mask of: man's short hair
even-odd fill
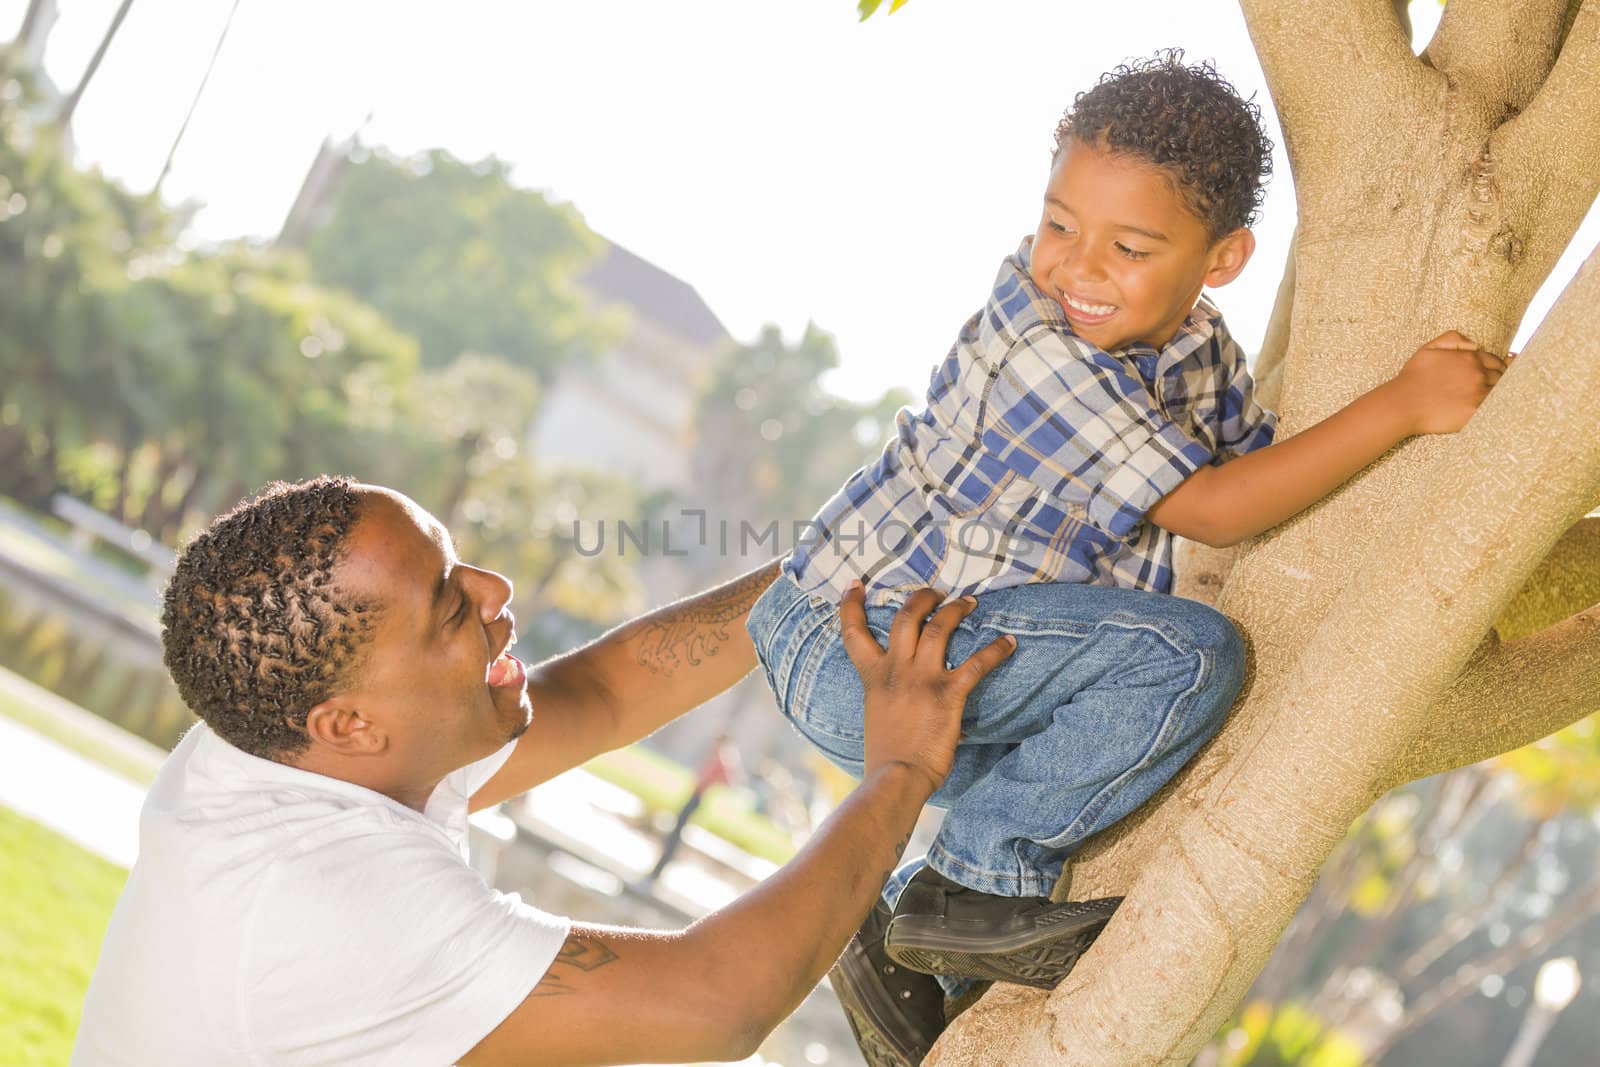
[[[333,567],[344,556],[348,534],[362,513],[362,497],[350,478],[324,476],[298,483],[276,482],[216,519],[184,548],[165,592],[162,617],[164,661],[187,705],[224,739],[252,755],[279,760],[299,754],[310,743],[304,729],[307,711],[353,681],[362,664],[378,606],[352,597],[333,580]]]
[[[1058,156],[1069,137],[1141,158],[1168,170],[1191,211],[1205,223],[1213,240],[1256,222],[1263,195],[1263,183],[1272,172],[1272,143],[1262,129],[1260,107],[1246,99],[1207,62],[1185,66],[1182,49],[1167,49],[1150,58],[1124,64],[1103,75],[1094,87],[1079,94],[1057,127],[1055,149]]]

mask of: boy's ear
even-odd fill
[[[313,742],[345,756],[375,755],[384,750],[387,740],[384,731],[370,719],[363,715],[348,696],[338,695],[318,703],[308,711],[303,729]]]
[[[1202,284],[1213,288],[1225,285],[1235,279],[1244,269],[1255,249],[1255,238],[1249,229],[1241,227],[1221,238],[1213,244],[1208,254],[1209,265]]]

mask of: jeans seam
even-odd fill
[[[1158,620],[1108,618],[1086,628],[1052,626],[1031,626],[1022,632],[1053,633],[1086,637],[1103,628],[1148,632],[1177,652],[1186,661],[1192,659],[1199,661],[1190,683],[1172,702],[1138,760],[1089,800],[1072,822],[1053,838],[1018,841],[1017,846],[1031,845],[1042,848],[1062,848],[1087,836],[1086,831],[1152,761],[1155,754],[1186,719],[1197,695],[1214,672],[1213,657]],[[936,853],[948,865],[992,885],[1041,887],[1047,896],[1055,882],[1033,873],[1039,864],[1013,851],[1019,875],[1000,874],[957,858],[944,847],[942,832],[929,852],[930,857]],[[978,621],[977,625],[985,628],[1006,617],[997,613]],[[959,805],[959,797],[950,807]]]
[[[1049,879],[1030,870],[1031,865],[1019,861],[1016,874],[999,873],[964,862],[949,852],[937,839],[927,852],[925,861],[937,871],[947,877],[951,877],[948,871],[940,870],[940,865],[934,863],[936,856],[944,865],[972,875],[974,880],[983,882],[987,886],[1000,885],[1037,890],[1041,892],[1014,894],[1048,896],[1053,888],[1055,879]],[[968,884],[959,878],[951,878],[962,885]]]
[[[762,658],[764,662],[771,663],[772,647],[778,640],[781,629],[788,620],[790,615],[799,607],[809,604],[809,599],[796,587],[794,599],[778,615],[773,621],[762,649]]]
[[[842,642],[835,628],[830,625],[838,610],[833,608],[829,613],[820,616],[817,629],[824,629],[828,631],[818,637],[808,656],[795,665],[796,674],[792,682],[795,698],[793,702],[796,706],[789,717],[798,723],[802,721],[798,707],[808,702],[802,697],[809,697],[821,664],[830,652],[832,642]],[[864,708],[859,733],[842,733],[820,727],[809,719],[804,720],[808,730],[838,741],[854,744],[864,742]]]
[[[1196,694],[1202,691],[1211,673],[1211,657],[1202,651],[1175,640],[1159,628],[1141,624],[1131,628],[1151,630],[1184,654],[1185,658],[1196,657],[1200,663],[1192,682],[1175,700],[1139,759],[1088,801],[1074,821],[1053,841],[1082,839],[1086,825],[1092,825],[1126,787],[1130,780],[1150,764],[1153,756],[1185,718]]]

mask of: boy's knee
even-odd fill
[[[1246,645],[1238,629],[1228,617],[1205,604],[1183,598],[1174,598],[1175,603],[1182,605],[1182,624],[1195,651],[1207,659],[1216,686],[1227,690],[1229,702],[1242,683],[1245,673]]]

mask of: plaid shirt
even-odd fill
[[[899,411],[895,436],[874,463],[860,470],[824,505],[784,566],[803,589],[835,600],[856,577],[868,587],[870,604],[898,603],[910,590],[929,585],[953,597],[1032,582],[1078,582],[1171,592],[1173,534],[1144,520],[1147,511],[1201,466],[1219,463],[1271,443],[1277,418],[1257,405],[1244,356],[1212,304],[1203,298],[1162,351],[1141,343],[1107,354],[1074,334],[1058,304],[1034,285],[1029,274],[1030,242],[1004,261],[986,306],[966,323],[949,355],[933,373],[923,412]]]

